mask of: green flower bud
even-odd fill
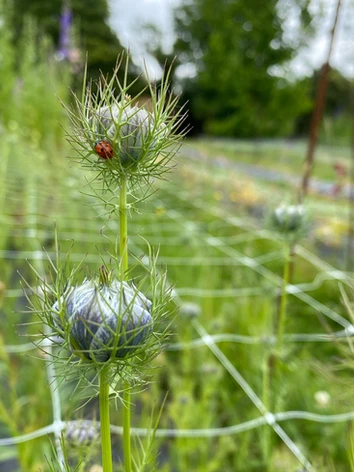
[[[96,172],[96,178],[101,181],[106,189],[119,186],[123,177],[131,185],[130,191],[154,179],[162,179],[164,174],[171,169],[171,162],[176,154],[187,131],[183,126],[186,115],[184,107],[179,105],[180,97],[173,94],[169,83],[171,70],[167,70],[163,76],[158,87],[148,81],[147,86],[134,97],[128,96],[132,84],[127,83],[127,75],[122,81],[120,67],[129,68],[129,56],[125,61],[119,60],[113,74],[109,80],[102,74],[99,79],[97,85],[89,83],[81,99],[75,96],[73,107],[66,107],[72,126],[67,138],[75,152],[75,157],[84,167]],[[148,100],[149,108],[141,107],[136,103],[143,98]]]
[[[154,122],[153,115],[146,110],[137,106],[130,106],[121,101],[121,106],[116,104],[99,108],[94,119],[96,123],[97,135],[94,139],[101,136],[109,140],[113,147],[114,153],[118,158],[122,167],[133,167],[143,159],[148,159],[156,150],[158,132],[154,131]]]
[[[152,330],[153,323],[151,315],[151,302],[133,285],[115,280],[108,282],[98,283],[92,280],[85,280],[82,285],[67,289],[60,302],[56,302],[52,309],[54,323],[67,334],[69,343],[74,353],[90,361],[103,362],[116,358],[122,358],[132,353],[146,341]],[[64,316],[60,316],[59,306],[64,307]]]

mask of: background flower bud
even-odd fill
[[[201,307],[197,303],[189,302],[185,302],[180,306],[179,310],[179,314],[187,318],[196,318],[200,316],[201,312]]]
[[[305,208],[301,205],[287,205],[289,206],[282,205],[275,209],[272,215],[272,220],[273,224],[278,231],[284,233],[294,233],[299,231],[303,229],[305,218]]]
[[[99,426],[95,422],[88,420],[82,420],[80,421],[72,421],[68,423],[65,432],[65,437],[68,443],[72,446],[76,447],[85,446],[91,445],[97,441],[99,437]]]
[[[75,353],[84,357],[89,360],[100,362],[105,362],[112,358],[122,358],[131,353],[146,340],[152,330],[151,303],[135,286],[131,286],[126,282],[115,280],[109,283],[98,283],[92,280],[85,280],[82,285],[67,290],[61,302],[65,310],[64,320],[59,317],[59,302],[55,303],[52,310],[54,314],[54,323],[68,333],[70,345]]]

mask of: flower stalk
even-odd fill
[[[126,177],[122,174],[120,182],[119,218],[120,238],[121,281],[124,281],[128,268],[128,237],[127,214],[127,182]],[[126,381],[124,384],[123,401],[123,430],[124,468],[125,472],[131,472],[131,436],[130,432],[131,414],[131,409],[130,386]]]
[[[280,302],[277,319],[276,328],[276,336],[275,353],[270,355],[269,361],[273,366],[273,372],[269,368],[269,376],[273,378],[275,385],[275,391],[279,392],[280,372],[280,366],[283,353],[283,341],[285,330],[286,319],[287,301],[288,288],[291,263],[291,252],[292,246],[290,242],[285,249],[285,256],[283,272],[283,281]],[[275,411],[279,408],[278,401],[278,394],[275,394],[273,409]]]
[[[112,449],[111,445],[110,422],[109,397],[109,381],[108,379],[109,369],[105,366],[100,373],[99,405],[100,411],[101,435],[102,458],[103,472],[113,472],[112,461]]]
[[[263,364],[263,383],[262,388],[263,398],[263,403],[267,411],[271,411],[272,407],[271,402],[271,386],[272,376],[271,372],[272,368],[273,356],[271,352],[267,352]],[[262,447],[263,457],[265,469],[267,472],[270,470],[271,454],[271,430],[270,426],[266,426],[263,433],[262,438]]]
[[[290,267],[291,257],[291,244],[286,249],[284,265],[283,280],[282,290],[280,304],[278,319],[277,328],[277,346],[278,352],[282,346],[284,333],[285,329],[286,309],[287,301],[287,289],[289,282]]]
[[[124,404],[123,409],[123,433],[124,455],[124,472],[131,472],[131,466],[132,462],[131,455],[131,434],[130,430],[131,416],[131,408],[130,388],[129,384],[125,381],[124,387],[123,400]]]
[[[126,177],[122,174],[120,181],[120,189],[119,212],[119,219],[120,249],[120,269],[121,273],[120,275],[121,281],[124,281],[125,279],[128,268],[128,240],[127,217],[127,181]]]

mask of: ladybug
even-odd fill
[[[102,158],[105,159],[112,159],[114,155],[114,151],[112,146],[108,141],[102,140],[97,142],[96,143],[94,147],[95,152]]]

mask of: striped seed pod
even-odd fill
[[[58,300],[52,307],[53,319],[55,325],[68,334],[69,343],[74,353],[89,361],[104,362],[125,357],[131,354],[146,341],[152,330],[153,323],[151,315],[152,303],[135,286],[116,280],[99,283],[93,280],[85,280],[81,285],[67,288],[59,304]]]

